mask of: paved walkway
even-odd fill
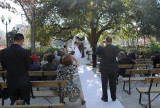
[[[114,102],[112,100],[110,96],[110,93],[108,89],[108,102],[104,102],[101,100],[102,94],[102,90],[101,81],[97,76],[91,69],[92,68],[90,68],[85,65],[81,65],[78,70],[81,83],[83,93],[87,103],[86,104],[86,108],[107,108],[105,107],[112,108],[124,108],[121,103],[117,100]]]

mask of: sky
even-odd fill
[[[12,19],[10,25],[9,23],[7,27],[9,32],[10,31],[11,31],[14,26],[15,28],[15,24],[22,24],[22,20],[23,18],[23,22],[25,22],[24,14],[23,17],[20,15],[22,14],[15,14],[11,12],[6,9],[4,9],[0,8],[0,30],[4,31],[6,34],[6,28],[5,24],[3,24],[1,20],[2,14],[5,18],[5,23],[7,21],[8,23],[8,17],[10,16]],[[12,2],[9,2],[9,1],[9,0],[6,1],[8,2],[11,4],[11,6],[15,7],[17,10],[17,11],[23,13],[20,11],[22,11],[21,7],[17,5]]]

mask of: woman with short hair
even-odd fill
[[[62,96],[64,97],[68,97],[70,102],[74,102],[77,101],[78,98],[82,99],[81,100],[82,105],[84,105],[86,101],[84,99],[81,92],[77,86],[78,85],[73,82],[73,74],[75,73],[79,66],[79,62],[75,57],[68,53],[64,55],[62,59],[62,65],[59,65],[59,66],[57,70],[57,79],[55,80],[64,80],[68,82],[68,86],[66,87],[61,88],[62,92]],[[55,90],[58,96],[58,91],[59,91],[57,87],[56,90]],[[74,61],[76,61],[76,64],[73,64]]]

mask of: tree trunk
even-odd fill
[[[32,18],[31,25],[31,50],[33,51],[35,48],[35,9],[32,5],[31,9],[32,7],[32,13],[31,18],[32,16],[31,20]]]
[[[92,54],[93,67],[96,67],[97,63],[97,57],[96,53],[97,51],[97,47],[98,37],[96,33],[96,28],[92,28],[91,30],[92,40],[91,44],[93,53]]]
[[[134,49],[134,38],[132,38],[132,46]]]
[[[128,49],[129,47],[129,39],[128,37],[127,43]]]
[[[143,37],[144,39],[144,48],[146,43],[145,40],[145,36]]]

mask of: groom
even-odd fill
[[[84,44],[79,40],[78,44],[79,42],[79,46],[78,47],[82,55],[82,58],[84,58]]]

